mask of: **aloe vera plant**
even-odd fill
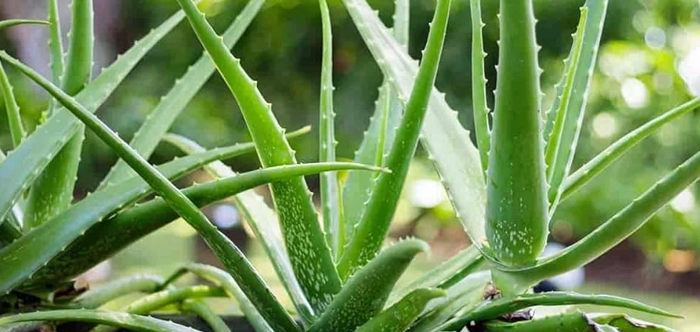
[[[557,331],[562,325],[572,331],[669,330],[616,314],[590,315],[576,311],[534,320],[520,311],[539,305],[592,304],[626,308],[669,317],[677,315],[631,300],[612,296],[568,293],[529,294],[533,284],[587,264],[633,233],[660,208],[700,177],[700,153],[696,154],[589,235],[553,257],[540,258],[552,216],[562,201],[647,136],[700,104],[697,98],[664,114],[620,139],[577,171],[570,172],[609,0],[586,0],[551,110],[542,111],[533,0],[501,0],[499,65],[493,119],[487,102],[480,0],[470,0],[472,35],[472,95],[477,147],[434,85],[450,15],[451,0],[438,0],[420,64],[408,57],[409,0],[396,0],[393,31],[386,27],[365,0],[342,0],[384,76],[375,112],[353,163],[336,162],[333,92],[332,14],[326,0],[319,0],[323,42],[320,95],[320,163],[298,164],[289,140],[309,130],[286,134],[260,90],[230,50],[264,4],[264,0],[251,0],[220,37],[192,0],[176,0],[181,9],[91,81],[93,11],[91,0],[73,0],[73,26],[67,56],[63,56],[56,0],[49,0],[49,22],[14,20],[0,22],[0,28],[27,23],[49,23],[52,78],[47,79],[3,51],[0,61],[29,77],[53,97],[44,123],[27,136],[12,96],[12,83],[0,66],[0,90],[5,98],[14,150],[0,156],[0,301],[0,329],[38,321],[80,321],[109,326],[148,331],[192,331],[188,328],[146,316],[169,305],[199,315],[217,332],[230,330],[202,298],[231,297],[255,331],[450,331],[476,328],[486,331]],[[404,287],[394,287],[416,256],[430,248],[420,239],[406,239],[382,249],[414,154],[421,141],[437,169],[473,245]],[[166,94],[128,145],[93,113],[156,43],[185,18],[206,52]],[[72,288],[71,279],[180,216],[200,234],[221,261],[224,269],[194,263],[184,265],[167,278],[148,275],[131,276],[87,291]],[[186,137],[166,133],[173,122],[215,70],[223,78],[237,102],[253,142],[208,150]],[[210,223],[198,208],[231,197],[262,244],[294,308],[286,308],[240,250]],[[92,131],[121,157],[94,193],[79,202],[70,203],[85,129]],[[177,146],[188,156],[155,167],[147,161],[161,140]],[[238,175],[220,160],[255,151],[263,168]],[[179,190],[171,182],[202,166],[216,179]],[[119,312],[99,308],[125,293],[147,293]],[[303,176],[321,172],[320,209],[316,210]],[[188,272],[208,281],[211,285],[177,286],[173,282]],[[250,188],[267,183],[275,205],[271,208]],[[339,181],[339,170],[351,170],[346,183]],[[520,314],[524,321],[507,321]],[[26,313],[29,306],[40,311]]]

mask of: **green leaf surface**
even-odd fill
[[[178,116],[182,113],[188,104],[201,88],[209,79],[215,71],[215,66],[209,55],[205,51],[197,62],[191,66],[183,76],[177,80],[174,85],[151,112],[132,139],[129,144],[145,158],[149,158],[164,135]],[[222,35],[223,41],[227,48],[232,48],[237,42],[260,10],[266,0],[254,0],[249,2]],[[101,187],[120,182],[134,172],[120,159],[102,181]]]
[[[392,294],[388,302],[393,303],[397,301],[413,290],[420,288],[436,288],[447,289],[478,270],[482,265],[484,260],[477,249],[473,245],[468,248],[461,251],[448,260],[424,273],[421,277],[406,285],[395,290]]]
[[[485,25],[482,20],[481,4],[481,0],[470,0],[470,8],[472,27],[472,52],[471,56],[472,76],[472,103],[474,123],[477,144],[480,154],[481,165],[485,175],[488,168],[488,155],[490,147],[489,109],[487,104],[486,87],[487,82],[484,67],[484,60],[487,54],[484,51],[482,30]]]
[[[300,284],[314,310],[321,313],[340,289],[341,285],[330,250],[327,243],[311,198],[311,194],[302,178],[299,177],[271,184],[271,189],[291,263]],[[178,0],[200,41],[214,61],[218,69],[238,103],[253,140],[256,144],[261,163],[264,167],[297,163],[294,154],[283,135],[283,131],[271,111],[271,105],[264,100],[256,85],[241,67],[240,61],[231,54],[215,32],[191,0]]]
[[[145,296],[135,301],[124,308],[123,311],[128,313],[140,315],[146,315],[169,305],[181,302],[187,299],[192,299],[212,297],[222,297],[226,296],[224,289],[220,287],[200,285],[195,285],[186,287],[165,289]]]
[[[197,315],[204,321],[208,324],[212,332],[231,332],[230,328],[226,324],[222,318],[207,305],[204,301],[196,299],[188,299],[182,302],[181,309],[186,312],[191,312]]]
[[[396,137],[389,152],[385,165],[393,171],[389,174],[383,173],[378,177],[376,185],[359,224],[343,253],[338,265],[338,271],[341,277],[345,280],[356,271],[374,257],[381,247],[386,236],[402,191],[406,175],[417,146],[420,132],[437,72],[448,22],[451,0],[440,0],[438,4],[432,21],[427,43],[422,60],[411,95],[406,105],[406,110],[396,130]]]
[[[162,277],[146,274],[139,274],[110,281],[95,288],[93,288],[78,296],[73,302],[79,307],[87,309],[95,309],[119,297],[136,292],[147,293],[151,293],[157,290],[165,281]]]
[[[55,258],[43,266],[40,271],[33,275],[31,281],[25,284],[25,288],[38,287],[44,284],[71,278],[83,272],[148,234],[176,219],[179,215],[161,199],[156,199],[127,210],[93,226],[87,230],[85,234],[72,243]],[[277,166],[241,174],[236,177],[223,179],[185,189],[182,192],[193,201],[197,206],[201,207],[216,201],[230,197],[260,185],[286,178],[290,176],[299,176],[315,174],[325,171],[335,171],[349,169],[359,169],[377,170],[366,166],[349,163],[333,163],[329,164],[312,164]],[[91,196],[102,195],[103,190]]]
[[[50,66],[52,77],[52,82],[58,86],[61,82],[61,77],[64,71],[64,58],[63,40],[61,32],[61,28],[59,12],[58,0],[48,0],[49,41],[50,61]],[[55,108],[55,104],[52,100],[52,106],[50,107],[48,117],[52,115]]]
[[[380,312],[396,282],[406,269],[415,256],[421,252],[427,252],[430,248],[425,242],[414,239],[400,242],[382,251],[372,260],[349,279],[340,292],[319,319],[308,331],[313,332],[332,331],[339,332],[352,332]]]
[[[254,327],[256,332],[273,332],[273,331],[252,303],[248,299],[232,277],[224,271],[215,267],[201,264],[196,264],[192,263],[186,265],[180,270],[175,273],[169,280],[177,278],[185,272],[190,272],[223,288],[227,294],[238,302],[241,310],[250,324]]]
[[[486,216],[486,234],[493,253],[498,260],[508,266],[524,265],[535,261],[545,247],[548,233],[548,216],[547,191],[540,123],[540,71],[538,63],[535,30],[535,20],[532,0],[501,0],[499,16],[500,28],[498,74],[488,168]]]
[[[13,88],[2,65],[0,65],[0,91],[2,94],[4,100],[4,104],[7,114],[7,120],[9,124],[10,134],[14,148],[18,147],[26,135],[22,122],[20,113],[20,109],[13,92]]]
[[[552,126],[552,133],[547,144],[547,152],[550,159],[548,174],[549,191],[548,195],[549,201],[554,208],[558,203],[562,183],[568,175],[570,170],[581,129],[590,84],[597,56],[608,4],[608,0],[587,0],[582,10],[581,20],[560,84],[557,88],[557,96],[548,117],[557,117]],[[549,130],[545,128],[545,135]]]
[[[446,295],[445,291],[439,289],[423,288],[419,288],[408,294],[395,304],[381,312],[359,327],[355,332],[405,332],[421,313],[427,304],[432,300]]]
[[[640,302],[615,296],[607,295],[595,295],[579,294],[571,292],[548,292],[537,294],[524,294],[513,297],[498,299],[484,302],[479,306],[463,315],[452,319],[441,327],[443,329],[458,329],[472,322],[479,322],[497,318],[503,315],[534,306],[549,306],[568,305],[591,304],[624,308],[636,310],[658,315],[678,318],[679,316],[645,304]]]
[[[295,276],[290,262],[286,254],[276,214],[264,201],[262,197],[252,190],[238,194],[232,198],[256,237],[262,244],[281,282],[285,288],[300,316],[306,323],[310,323],[316,319],[315,315],[303,293]],[[205,150],[195,142],[184,137],[171,134],[165,135],[165,140],[176,146],[188,154],[200,153]],[[227,166],[218,160],[204,167],[217,178],[230,178],[238,175]],[[309,128],[304,128],[297,133],[307,132]],[[287,136],[292,137],[294,132]]]
[[[329,9],[326,0],[319,0],[321,16],[323,44],[320,101],[319,138],[320,145],[319,150],[319,162],[332,162],[336,160],[336,145],[334,123],[335,115],[333,108],[333,58],[332,28]],[[345,243],[344,234],[343,212],[337,173],[333,172],[328,172],[320,175],[321,207],[326,240],[332,251],[337,258]]]
[[[471,310],[483,301],[488,289],[491,287],[490,273],[487,271],[482,271],[470,275],[462,279],[455,285],[447,289],[447,296],[431,302],[423,312],[421,319],[408,330],[411,332],[425,332],[436,331],[438,327],[459,312]]]
[[[15,323],[38,321],[73,322],[82,322],[102,324],[126,329],[130,329],[139,331],[162,332],[197,332],[196,330],[167,321],[145,316],[134,315],[125,313],[103,310],[74,309],[72,310],[58,310],[38,312],[26,313],[4,317],[0,317],[0,328]]]
[[[431,94],[427,113],[421,130],[422,142],[439,173],[458,215],[472,242],[484,254],[488,254],[484,247],[486,238],[484,225],[486,197],[483,173],[479,160],[479,152],[471,142],[468,131],[461,126],[456,114],[445,101],[444,96],[434,88]],[[379,66],[402,100],[408,100],[418,68],[417,64],[397,42],[365,0],[342,0],[346,7],[354,23]]]
[[[588,319],[585,314],[578,312],[567,313],[547,316],[542,318],[531,320],[516,322],[509,322],[498,320],[488,321],[479,325],[480,331],[489,332],[538,332],[542,331],[571,332],[604,332],[609,330],[603,329],[597,324]]]
[[[640,141],[654,133],[668,123],[691,111],[700,107],[700,98],[695,98],[677,107],[670,110],[630,132],[609,146],[572,174],[567,178],[563,185],[561,199],[562,201],[568,197],[581,187],[587,183],[630,149],[638,144]]]
[[[0,181],[3,185],[3,189],[0,193],[0,221],[4,218],[18,198],[39,175],[50,161],[66,143],[71,136],[77,132],[80,122],[69,113],[63,112],[48,119],[46,123],[36,128],[34,132],[0,165]],[[177,13],[146,36],[133,47],[119,58],[77,96],[78,102],[93,113],[103,103],[131,70],[152,47],[184,18],[183,13]]]
[[[509,287],[500,289],[505,293],[518,293],[540,281],[569,271],[585,265],[603,254],[624,240],[645,224],[658,210],[669,202],[683,190],[700,178],[700,152],[698,152],[670,173],[596,229],[574,244],[552,256],[546,258],[529,267],[509,270],[500,267],[492,272],[495,280],[501,279],[503,284]]]
[[[379,95],[375,105],[375,109],[361,143],[355,154],[354,162],[380,166],[384,165],[386,153],[391,147],[396,135],[394,128],[398,127],[403,111],[403,104],[386,75],[384,81],[379,90]],[[345,228],[344,241],[348,243],[361,219],[376,184],[376,174],[371,174],[364,172],[349,172],[347,180],[343,189],[343,208]],[[394,26],[391,31],[403,50],[407,51],[409,39],[410,0],[397,0],[395,5],[394,20]]]
[[[676,332],[675,330],[667,327],[635,319],[624,314],[593,314],[587,315],[590,319],[599,324],[605,324],[616,328],[621,332]]]
[[[161,174],[126,143],[121,139],[93,114],[75,100],[28,67],[10,57],[5,53],[0,53],[0,57],[12,64],[52,95],[72,113],[133,168],[153,189],[161,197],[199,233],[243,289],[246,294],[256,306],[269,324],[281,331],[297,331],[298,327],[274,296],[265,283],[239,249],[229,238],[222,234],[190,200]]]
[[[50,22],[39,20],[15,19],[6,19],[8,20],[4,20],[0,21],[0,30],[3,29],[19,25],[27,24],[31,24],[48,25],[49,23]]]
[[[48,223],[43,224],[0,251],[0,262],[4,267],[0,275],[0,293],[5,293],[31,277],[41,276],[42,273],[34,274],[37,269],[41,268],[93,225],[120,209],[128,206],[151,192],[151,188],[140,178],[132,178],[108,190],[104,190],[91,195],[55,217]],[[254,150],[252,144],[228,148],[218,149],[197,155],[183,158],[165,164],[159,168],[164,177],[177,178],[213,160]],[[48,282],[57,282],[56,274],[61,274],[71,270],[68,266],[63,269],[50,271]],[[98,238],[90,238],[91,242]]]

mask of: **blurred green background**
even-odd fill
[[[657,115],[700,94],[700,0],[611,0],[583,129],[573,168],[577,168],[618,138]],[[233,50],[259,86],[282,125],[289,130],[317,123],[321,44],[320,17],[317,1],[270,0]],[[700,241],[699,189],[697,184],[680,195],[626,243],[588,268],[587,290],[601,282],[640,291],[670,292],[700,298],[700,277],[697,272]],[[700,118],[697,110],[664,128],[638,146],[566,202],[556,214],[551,239],[568,245],[593,229],[700,148]],[[334,37],[334,70],[338,157],[351,160],[370,118],[382,76],[339,0],[330,0]],[[153,50],[97,114],[127,140],[174,82],[202,52],[188,25],[182,24]],[[414,192],[442,195],[439,190],[425,190],[437,176],[420,150],[396,222],[395,236],[414,234],[432,241],[439,259],[468,244],[460,228],[448,203],[442,198],[421,208],[422,202],[437,199],[412,194],[411,187],[423,188]],[[96,72],[178,8],[174,0],[95,0],[98,57]],[[171,131],[190,137],[207,147],[222,146],[249,139],[244,122],[231,95],[221,79],[215,75],[176,121]],[[470,32],[468,0],[455,0],[437,84],[467,129],[472,127],[470,103]],[[554,84],[559,78],[583,0],[536,0],[538,40],[542,47],[540,58],[545,107],[551,103]],[[0,48],[7,49],[44,73],[48,72],[47,46],[40,27],[16,27],[0,34]],[[80,197],[93,189],[117,157],[91,134],[87,134],[76,197]],[[34,128],[48,102],[46,94],[12,71],[26,127]],[[484,10],[487,74],[491,91],[495,86],[498,30],[495,1],[484,1]],[[427,24],[434,6],[433,0],[412,0],[410,54],[417,58],[427,35]],[[173,266],[173,259],[190,260],[193,240],[185,240],[181,251],[143,260],[144,256],[123,254],[116,262],[141,269],[145,266]],[[3,0],[0,4],[0,17],[44,18],[44,1]],[[206,1],[210,21],[220,30],[229,24],[246,1]],[[293,142],[301,161],[317,160],[317,131]],[[0,146],[5,152],[11,147],[5,112],[0,111]],[[393,1],[369,1],[390,26]],[[259,167],[253,154],[230,162],[238,171]],[[191,239],[192,234],[182,225],[157,235],[162,237],[179,236]],[[175,152],[163,145],[151,160],[156,163],[171,159]],[[311,177],[308,181],[314,189],[318,179]]]

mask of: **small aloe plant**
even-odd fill
[[[48,80],[3,51],[0,60],[26,75],[52,95],[45,122],[27,136],[7,75],[0,66],[0,87],[5,99],[13,145],[8,155],[0,154],[0,306],[0,327],[31,329],[38,322],[78,321],[144,331],[190,331],[194,329],[146,316],[171,304],[181,311],[197,314],[216,331],[231,331],[201,298],[232,297],[256,331],[537,331],[664,331],[669,329],[615,314],[592,315],[574,311],[536,320],[520,311],[535,306],[582,304],[622,307],[672,317],[676,315],[635,301],[612,296],[555,292],[533,295],[528,289],[538,282],[585,265],[630,235],[661,207],[700,176],[700,153],[694,156],[585,238],[555,256],[540,259],[551,219],[559,203],[643,139],[668,122],[700,105],[700,98],[687,102],[629,133],[578,170],[570,172],[609,0],[588,0],[581,9],[581,17],[552,108],[546,112],[542,110],[533,0],[501,0],[499,68],[493,122],[487,105],[480,0],[470,0],[472,20],[472,93],[477,149],[434,84],[449,19],[451,0],[438,0],[420,65],[408,56],[409,0],[396,0],[393,31],[386,27],[365,0],[341,0],[385,76],[375,111],[353,163],[336,162],[334,129],[331,16],[326,0],[319,0],[323,49],[320,95],[320,163],[298,164],[288,141],[309,129],[285,134],[260,91],[230,50],[264,4],[264,0],[250,0],[223,35],[216,34],[193,0],[176,0],[182,9],[145,37],[91,81],[93,7],[90,0],[73,0],[73,26],[67,56],[63,55],[56,0],[49,0],[48,21],[0,21],[0,29],[30,22],[49,25],[52,76]],[[429,249],[425,242],[409,238],[382,250],[413,155],[420,140],[430,154],[473,245],[404,287],[394,286],[416,255]],[[128,144],[93,114],[149,50],[185,17],[206,51],[157,105]],[[114,281],[88,291],[73,289],[70,279],[180,216],[199,233],[222,262],[224,269],[198,264],[185,264],[168,278],[140,275]],[[208,150],[189,139],[166,131],[214,71],[221,75],[239,106],[254,142]],[[285,308],[239,249],[208,221],[198,207],[231,196],[265,250],[294,308]],[[92,131],[121,157],[94,193],[77,203],[70,203],[85,129]],[[238,175],[219,160],[256,151],[263,168]],[[188,156],[154,167],[146,161],[161,140],[177,146]],[[216,180],[180,190],[169,182],[203,166]],[[302,176],[321,172],[321,208],[318,214]],[[126,293],[148,294],[119,311],[107,311],[99,307]],[[173,283],[185,274],[194,274],[211,284],[181,287]],[[269,183],[275,209],[248,188]],[[350,170],[346,183],[340,183],[336,171]],[[158,197],[136,204],[154,192]]]

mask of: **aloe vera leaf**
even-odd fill
[[[474,272],[481,266],[484,260],[477,249],[473,246],[461,251],[448,260],[424,273],[421,277],[406,285],[395,290],[389,299],[388,303],[393,303],[412,291],[419,288],[436,288],[447,289],[454,285],[455,283]]]
[[[489,244],[496,258],[505,265],[514,266],[530,263],[537,259],[545,245],[548,232],[548,209],[544,159],[540,128],[540,93],[539,78],[540,72],[537,59],[537,47],[535,37],[535,21],[532,0],[501,0],[500,5],[500,44],[497,86],[487,181],[486,232]]]
[[[411,332],[423,332],[438,331],[436,328],[461,311],[468,311],[480,304],[483,300],[488,288],[491,284],[489,271],[482,271],[468,276],[462,279],[452,287],[446,289],[447,293],[446,297],[430,302],[423,312],[421,319],[416,322],[408,331]]]
[[[239,304],[241,310],[245,316],[247,321],[252,325],[257,332],[274,332],[265,321],[256,308],[248,299],[241,289],[231,277],[224,271],[212,266],[201,264],[191,263],[185,265],[182,269],[178,271],[169,279],[170,281],[187,271],[222,287],[228,295],[236,300]]]
[[[66,143],[71,136],[77,132],[80,122],[68,113],[62,112],[50,118],[42,125],[37,128],[0,166],[0,181],[3,185],[3,189],[0,193],[0,221],[4,218],[14,203],[25,190],[39,175],[50,161]],[[77,96],[77,100],[89,110],[93,112],[98,108],[131,70],[152,47],[184,18],[183,14],[178,12],[138,42],[127,52],[121,56]]]
[[[123,311],[133,314],[144,315],[162,308],[168,305],[180,302],[186,299],[193,298],[222,297],[226,295],[225,291],[220,287],[216,287],[201,285],[196,285],[187,287],[167,289],[154,293],[148,295],[135,301],[124,308]]]
[[[420,288],[411,292],[405,296],[398,302],[375,316],[355,330],[357,332],[371,332],[375,331],[388,332],[405,332],[421,313],[427,304],[432,300],[446,295],[445,291],[440,289],[426,288]]]
[[[361,220],[338,265],[338,271],[342,278],[346,279],[358,269],[375,256],[381,247],[385,238],[396,208],[410,163],[416,149],[423,119],[426,114],[430,92],[433,87],[442,50],[449,14],[451,0],[443,0],[438,3],[431,26],[422,62],[410,97],[406,106],[406,110],[396,131],[396,137],[386,161],[386,166],[391,169],[392,173],[379,175],[375,188]]]
[[[608,295],[595,295],[579,294],[571,292],[548,292],[537,294],[522,294],[514,297],[502,298],[486,302],[472,310],[464,315],[452,319],[439,328],[445,330],[458,329],[472,322],[477,322],[497,318],[503,315],[534,306],[546,306],[569,305],[592,304],[606,306],[625,308],[658,315],[678,318],[682,317],[630,299]]]
[[[79,307],[89,309],[95,309],[119,297],[136,292],[151,293],[161,287],[165,280],[159,276],[147,274],[141,274],[126,277],[111,281],[90,290],[78,296],[73,302]]]
[[[580,332],[604,332],[609,330],[602,329],[597,323],[592,321],[583,313],[576,311],[577,312],[566,313],[548,316],[531,320],[516,322],[508,322],[497,320],[488,321],[480,324],[480,330],[487,332],[499,332],[503,331],[524,332],[555,331]]]
[[[164,332],[197,332],[196,330],[168,321],[160,320],[152,317],[135,315],[126,313],[103,310],[81,309],[70,309],[66,310],[62,310],[42,311],[29,313],[25,313],[4,317],[0,317],[0,327],[16,323],[39,321],[72,322],[84,322],[102,324],[127,329],[131,329],[139,331]]]
[[[316,312],[322,312],[336,293],[340,290],[341,284],[335,266],[308,189],[303,179],[300,177],[274,183],[270,186],[279,216],[281,227],[291,264],[309,302]],[[265,101],[256,86],[241,66],[240,61],[231,54],[191,0],[178,0],[201,43],[213,59],[218,69],[238,103],[253,140],[256,144],[261,163],[264,167],[297,163],[294,154],[283,135],[283,131],[271,111],[271,105]]]
[[[630,132],[609,146],[603,151],[597,155],[567,178],[563,185],[561,200],[565,199],[597,175],[601,173],[604,169],[645,138],[654,133],[664,125],[697,108],[700,107],[700,98],[695,98],[677,107],[670,110]]]
[[[139,200],[151,191],[147,184],[139,178],[133,178],[122,183],[109,190],[105,190],[89,196],[63,212],[49,222],[53,225],[44,224],[0,251],[0,261],[6,267],[0,275],[0,293],[5,293],[27,279],[34,278],[33,273],[43,266],[51,259],[84,233],[88,228],[99,222],[110,214]],[[160,167],[163,175],[170,178],[177,178],[215,159],[237,154],[246,150],[237,146],[227,149],[216,149],[200,155],[182,158],[166,164]],[[49,282],[54,284],[57,279],[52,276]],[[59,274],[67,272],[62,270],[51,271]],[[90,241],[96,242],[98,238],[89,238]],[[248,144],[248,151],[252,150],[252,145]]]
[[[379,90],[379,94],[374,112],[370,119],[368,128],[364,133],[363,139],[355,155],[354,161],[365,164],[373,164],[380,166],[384,164],[385,155],[393,143],[396,133],[394,129],[399,125],[403,110],[403,105],[397,93],[391,85],[389,77],[385,75],[385,79]],[[345,228],[344,241],[348,243],[361,219],[376,184],[376,174],[369,174],[365,172],[350,172],[344,187],[342,197]],[[409,39],[410,5],[410,0],[397,0],[395,4],[393,35],[403,51],[407,51]]]
[[[421,252],[427,252],[430,248],[425,242],[415,239],[408,239],[400,242],[382,251],[372,260],[351,277],[318,320],[310,327],[309,332],[329,331],[344,332],[352,332],[380,312],[397,280],[401,276],[415,256]]]
[[[608,314],[605,313],[601,314],[591,314],[587,315],[589,319],[599,324],[603,324],[618,328],[621,332],[636,332],[640,331],[649,332],[676,332],[675,330],[667,327],[647,322],[632,318],[625,314]]]
[[[645,224],[648,219],[657,211],[700,177],[700,152],[698,152],[659,181],[637,198],[592,232],[574,244],[552,256],[538,262],[534,266],[510,270],[501,269],[492,271],[495,281],[498,277],[504,281],[500,284],[509,286],[500,290],[505,293],[512,293],[521,291],[540,281],[569,271],[585,265],[609,250],[628,237]]]
[[[490,141],[489,115],[490,111],[487,104],[486,89],[487,80],[485,75],[484,64],[484,60],[487,55],[484,51],[483,38],[483,28],[485,25],[482,20],[481,7],[481,0],[470,0],[472,29],[472,53],[471,57],[472,73],[472,103],[474,123],[477,144],[480,154],[481,165],[485,176],[488,169]]]
[[[50,67],[52,75],[52,82],[57,85],[61,83],[61,77],[64,71],[64,54],[62,37],[58,4],[58,0],[48,0],[48,12],[49,34]],[[49,112],[53,112],[54,108],[52,106]],[[49,117],[53,114],[49,113]]]
[[[177,218],[178,214],[162,199],[156,199],[129,209],[91,227],[57,256],[46,264],[28,281],[23,284],[23,288],[35,288],[47,283],[51,284],[59,280],[65,280],[83,272],[144,236],[167,224]],[[318,164],[287,165],[266,168],[251,172],[241,174],[236,177],[223,179],[185,189],[183,192],[200,207],[221,199],[229,197],[263,184],[276,181],[293,176],[316,174],[325,171],[334,171],[359,168],[371,170],[377,170],[375,168],[349,163],[326,163]],[[104,195],[104,190],[90,196]]]
[[[79,124],[77,132],[73,134],[66,144],[51,161],[33,184],[25,208],[26,215],[25,222],[27,229],[31,229],[50,219],[68,207],[71,203],[79,165],[84,137],[84,126]],[[93,62],[94,26],[93,0],[73,0],[71,5],[72,11],[72,26],[68,51],[66,58],[65,71],[62,77],[62,88],[69,95],[74,96],[83,89],[89,81]]]
[[[150,157],[161,138],[195,95],[212,75],[215,71],[215,66],[208,54],[205,51],[196,63],[189,67],[185,75],[177,80],[172,88],[161,100],[148,116],[130,142],[131,146],[145,158]],[[260,10],[266,0],[255,0],[249,2],[222,35],[223,42],[228,49],[232,48],[237,42]],[[120,182],[134,172],[122,160],[118,160],[101,183],[101,187]]]
[[[286,331],[298,331],[298,327],[269,289],[258,273],[234,243],[219,231],[191,201],[159,172],[113,132],[93,114],[75,100],[28,67],[10,57],[5,53],[0,53],[0,57],[16,66],[22,72],[52,95],[111,148],[135,170],[153,189],[158,194],[202,236],[226,268],[239,283],[250,300],[259,308],[269,324],[274,325],[275,330]],[[0,291],[8,289],[0,287]]]
[[[555,167],[548,171],[549,189],[548,197],[550,202],[556,206],[562,183],[569,173],[580,133],[590,84],[597,55],[609,0],[587,0],[583,8],[587,12],[583,32],[580,50],[576,50],[576,42],[572,48],[572,53],[569,60],[573,77],[568,83],[569,78],[562,78],[566,85],[561,89],[562,93],[553,106],[558,106],[557,112],[563,112],[565,116],[562,120],[563,121],[560,139],[555,143],[557,151],[551,165]],[[571,93],[564,94],[568,89]],[[564,76],[570,74],[565,72]]]
[[[321,14],[323,43],[320,100],[319,139],[320,144],[319,151],[319,162],[332,162],[336,160],[336,145],[334,124],[335,114],[333,110],[333,49],[331,20],[327,0],[318,0]],[[344,236],[343,213],[337,173],[333,172],[328,172],[320,175],[321,207],[326,240],[335,258],[344,244]]]
[[[285,288],[300,316],[306,324],[311,323],[316,319],[315,314],[309,304],[297,280],[284,248],[282,235],[278,223],[278,219],[274,211],[264,202],[263,198],[253,191],[247,191],[234,196],[233,199],[239,210],[253,231],[256,238],[260,240],[281,282]],[[168,134],[163,138],[188,154],[200,153],[205,150],[195,142],[179,135]],[[208,171],[218,178],[229,178],[237,175],[227,166],[218,160],[205,166]]]
[[[0,21],[0,30],[3,29],[19,25],[28,24],[32,24],[47,25],[50,23],[49,22],[41,20],[16,19],[7,19],[9,20],[4,20]]]
[[[576,32],[573,35],[573,42],[569,56],[565,63],[565,70],[560,81],[555,89],[558,93],[554,104],[558,108],[552,108],[547,114],[548,121],[546,125],[551,125],[551,128],[546,128],[544,133],[549,135],[546,140],[545,159],[547,170],[548,181],[550,181],[555,168],[565,166],[563,165],[555,164],[560,147],[563,128],[567,116],[577,116],[579,113],[568,113],[568,103],[573,92],[574,84],[583,46],[584,34],[584,29],[586,25],[588,11],[586,7],[582,7],[580,18]],[[550,123],[548,120],[555,119]]]
[[[483,173],[479,160],[479,153],[472,143],[468,132],[460,125],[456,112],[451,109],[442,95],[434,88],[430,98],[428,111],[421,130],[422,142],[439,173],[454,206],[457,214],[472,242],[490,261],[496,261],[485,246],[486,237],[484,226],[486,196]],[[402,100],[406,100],[410,94],[418,66],[394,39],[370,6],[363,0],[342,0],[346,7],[354,23],[379,66]]]
[[[9,125],[11,138],[14,148],[18,147],[23,139],[26,137],[26,132],[22,123],[19,106],[16,101],[13,91],[13,88],[2,65],[0,65],[0,91],[3,97]]]
[[[187,312],[191,312],[195,314],[208,324],[212,332],[231,332],[230,328],[226,324],[221,317],[214,312],[207,304],[200,300],[194,299],[188,299],[183,302],[181,306],[182,310]]]

